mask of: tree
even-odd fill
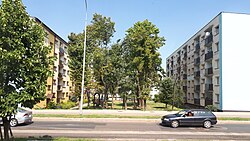
[[[133,27],[129,28],[126,32],[127,32],[124,42],[126,63],[127,62],[129,62],[129,72],[133,73],[134,81],[136,85],[137,96],[140,107],[144,109],[146,106],[146,100],[148,97],[152,87],[160,80],[160,75],[159,75],[163,69],[161,67],[161,61],[160,54],[158,50],[160,47],[164,45],[165,38],[159,36],[159,30],[157,27],[147,20],[144,21],[135,23]]]
[[[11,129],[9,124],[10,116],[15,113],[19,103],[23,106],[32,108],[34,104],[44,99],[45,95],[46,87],[46,82],[48,77],[51,73],[49,64],[53,61],[48,56],[52,48],[44,45],[44,41],[45,35],[44,31],[27,13],[23,4],[21,0],[2,0],[2,4],[0,8],[0,77],[0,117],[2,118],[4,127],[4,137],[1,136],[1,140],[10,140],[9,131],[12,137]],[[1,134],[2,136],[2,129]]]
[[[159,98],[160,102],[165,103],[165,107],[167,108],[167,105],[172,102],[173,95],[174,91],[174,83],[170,78],[166,78],[162,80],[160,84],[159,91]]]
[[[94,68],[93,67],[95,60],[96,56],[98,56],[106,49],[99,49],[102,48],[107,47],[113,34],[115,31],[114,26],[114,22],[112,22],[110,18],[103,16],[99,14],[94,14],[90,25],[87,26],[87,38],[86,47],[87,45],[86,52],[86,61],[85,76],[85,87],[87,86],[92,89],[92,80],[95,76],[96,74],[91,73]],[[70,61],[69,66],[71,70],[71,76],[72,80],[75,85],[75,95],[79,97],[80,97],[81,88],[82,74],[83,49],[84,35],[85,30],[83,33],[79,33],[79,34],[72,33],[68,36],[69,40],[69,45],[68,49]],[[102,84],[99,80],[97,83]],[[105,60],[105,57],[100,59]],[[98,86],[101,89],[100,87]]]
[[[175,81],[170,78],[166,78],[162,80],[159,87],[159,98],[160,102],[165,103],[166,109],[167,107],[167,105],[171,103],[172,105],[172,109],[173,111],[173,107],[176,106],[178,107],[182,105],[184,101],[183,98],[184,93],[180,86],[182,86],[180,82],[176,80]]]

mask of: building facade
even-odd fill
[[[250,72],[250,63],[246,60],[250,60],[249,55],[242,55],[248,52],[249,54],[250,48],[249,39],[244,39],[250,36],[246,34],[250,32],[250,15],[246,14],[230,13],[226,13],[222,12],[214,18],[166,59],[166,71],[168,76],[182,84],[185,95],[184,99],[186,103],[204,107],[208,105],[212,105],[216,107],[220,110],[227,110],[248,111],[249,104],[245,98],[250,98],[250,93],[247,89],[246,83],[249,83],[250,78],[246,70]],[[246,73],[240,73],[242,69]]]
[[[37,23],[41,24],[45,31],[46,35],[44,42],[45,42],[45,45],[50,46],[52,47],[51,54],[50,52],[49,56],[54,56],[55,59],[53,65],[50,66],[51,71],[53,72],[53,76],[48,78],[47,80],[46,97],[45,101],[41,101],[40,103],[35,106],[37,106],[42,108],[47,107],[49,102],[59,103],[68,101],[70,97],[72,94],[72,81],[70,81],[70,77],[69,75],[70,71],[68,66],[69,58],[67,51],[67,49],[68,43],[59,36],[52,30],[46,25],[37,18],[34,18]]]

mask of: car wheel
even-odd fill
[[[171,122],[171,126],[174,128],[177,128],[179,126],[179,122],[176,120],[175,120]]]
[[[206,128],[210,128],[212,126],[211,121],[207,120],[208,121],[204,121],[203,126]]]
[[[17,126],[18,122],[17,119],[14,118],[10,120],[10,126],[13,127]]]

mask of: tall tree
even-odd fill
[[[86,57],[85,80],[85,86],[92,87],[92,80],[95,76],[96,77],[100,78],[101,73],[97,72],[93,74],[91,73],[93,70],[95,66],[96,59],[96,57],[100,57],[102,56],[101,60],[105,60],[105,56],[99,54],[103,54],[107,49],[100,49],[103,48],[107,48],[108,45],[115,31],[114,26],[115,23],[111,21],[112,20],[108,17],[103,16],[99,14],[94,14],[91,23],[87,27]],[[81,90],[82,72],[83,51],[84,33],[86,31],[82,31],[84,32],[79,34],[71,33],[69,36],[69,49],[68,47],[69,53],[69,57],[70,59],[69,66],[72,72],[71,77],[75,85],[75,89],[76,89],[75,95],[79,97],[80,95]],[[100,79],[96,79],[100,85],[96,84],[98,85],[96,86],[102,90],[101,86],[105,87]],[[105,65],[103,64],[98,64],[101,65]]]
[[[124,41],[125,47],[126,58],[129,63],[129,66],[130,72],[134,73],[135,81],[134,83],[137,85],[136,91],[137,89],[137,96],[140,106],[143,110],[146,106],[146,100],[148,97],[152,87],[159,81],[159,75],[162,70],[161,65],[161,60],[159,51],[158,51],[160,47],[164,45],[165,38],[159,36],[159,29],[153,24],[147,20],[144,21],[135,23],[133,27],[130,28],[126,31],[127,33]]]
[[[4,127],[4,137],[0,140],[10,140],[8,131],[11,129],[9,124],[10,116],[15,113],[19,103],[24,106],[32,108],[34,104],[45,98],[44,97],[46,89],[46,83],[47,79],[50,74],[50,69],[49,65],[53,61],[47,56],[50,52],[51,48],[44,45],[44,40],[45,36],[44,31],[27,13],[23,4],[21,0],[2,0],[2,4],[0,8],[0,77],[0,117],[2,118]]]

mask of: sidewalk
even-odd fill
[[[163,116],[163,115],[176,113],[178,111],[149,111],[131,110],[108,110],[104,109],[106,110],[83,110],[83,115],[99,115],[103,114],[108,115],[120,115],[137,116]],[[80,111],[78,110],[32,110],[33,112],[33,114],[61,114],[76,115],[80,114]],[[218,118],[223,117],[233,117],[246,118],[250,118],[250,112],[213,112]]]

